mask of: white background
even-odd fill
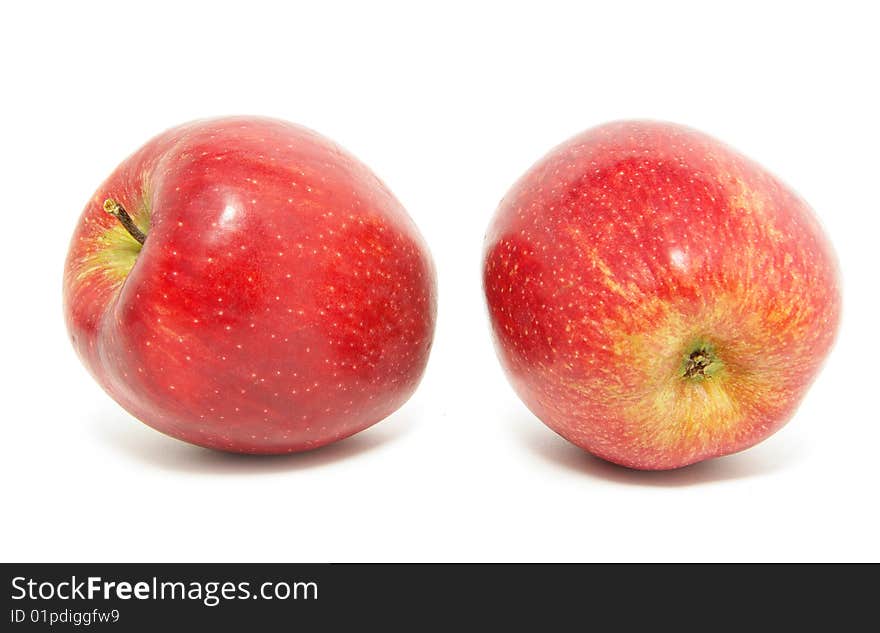
[[[0,145],[2,184],[2,479],[0,559],[10,561],[755,560],[880,560],[878,365],[878,252],[880,161],[877,18],[869,3],[835,2],[820,10],[801,3],[476,3],[267,3],[14,3],[4,11],[0,49],[3,88]],[[61,273],[69,235],[86,200],[120,160],[157,132],[191,118],[241,113],[273,115],[309,126],[341,143],[375,170],[406,206],[430,244],[439,272],[440,307],[436,340],[426,377],[414,398],[392,417],[358,436],[317,452],[282,458],[245,458],[198,449],[164,437],[131,418],[93,383],[69,346],[60,313]],[[513,181],[549,148],[587,127],[625,116],[659,118],[688,124],[730,143],[780,175],[813,204],[838,250],[844,275],[844,320],[838,345],[799,412],[785,429],[753,450],[672,473],[634,473],[588,457],[541,425],[517,400],[494,357],[480,286],[482,236],[497,203]]]

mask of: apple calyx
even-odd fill
[[[683,379],[697,381],[709,379],[718,374],[723,367],[723,363],[718,356],[714,346],[704,341],[700,341],[693,345],[685,356],[682,365],[681,374]]]
[[[104,201],[103,206],[104,211],[117,218],[129,234],[141,245],[145,243],[147,235],[138,227],[130,215],[121,204],[112,198],[109,198]]]

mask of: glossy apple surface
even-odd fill
[[[123,162],[99,188],[83,212],[72,239],[64,273],[64,310],[70,337],[81,359],[104,389],[129,412],[157,430],[193,444],[235,452],[282,453],[314,448],[359,432],[394,412],[414,391],[426,365],[435,325],[435,273],[426,245],[400,203],[368,168],[329,140],[305,128],[272,119],[238,117],[194,122],[160,134]],[[106,198],[120,203],[147,236],[142,247],[103,206]]]
[[[775,432],[792,416],[833,343],[840,315],[840,293],[835,256],[809,207],[770,173],[725,145],[701,133],[671,124],[625,120],[589,130],[551,151],[516,183],[500,204],[485,240],[484,286],[499,357],[518,395],[543,422],[571,442],[602,458],[637,469],[670,469],[748,448]]]

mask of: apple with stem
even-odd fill
[[[606,460],[637,469],[670,469],[746,449],[774,433],[792,416],[836,338],[841,301],[836,258],[813,213],[803,201],[767,171],[717,140],[687,128],[659,122],[625,121],[603,125],[579,135],[551,151],[515,184],[500,204],[486,237],[483,282],[498,354],[517,393],[536,416],[569,441]]]
[[[233,117],[193,122],[161,133],[124,161],[99,188],[86,206],[72,238],[64,272],[64,314],[73,346],[99,384],[130,413],[157,430],[190,443],[221,450],[246,453],[289,453],[318,447],[359,432],[396,411],[414,391],[424,371],[432,342],[436,309],[436,281],[431,257],[414,223],[388,189],[367,167],[323,136],[296,125],[268,118]]]

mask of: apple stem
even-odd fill
[[[104,201],[103,206],[104,211],[117,218],[122,225],[133,238],[142,245],[145,243],[147,236],[135,223],[130,215],[121,204],[112,198],[109,198]]]
[[[692,349],[691,353],[685,357],[681,374],[684,379],[699,381],[711,378],[719,373],[722,369],[724,364],[718,356],[712,344],[700,344]]]
[[[687,361],[684,376],[686,378],[690,378],[697,375],[703,376],[706,368],[712,363],[712,359],[706,351],[702,350],[697,350],[690,354]]]

